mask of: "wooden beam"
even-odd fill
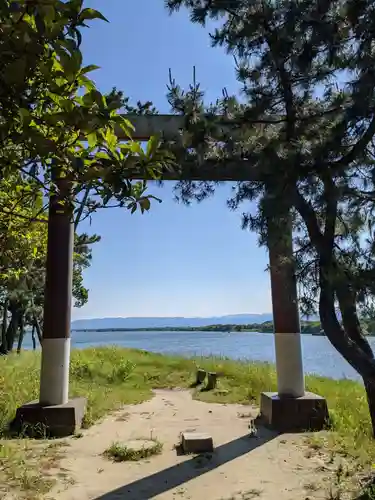
[[[193,164],[187,164],[180,165],[180,171],[165,171],[162,176],[163,180],[219,181],[244,181],[255,180],[257,174],[247,159],[240,161],[229,161],[225,163],[208,160],[202,165],[198,167]],[[180,115],[123,115],[135,126],[135,131],[132,135],[133,139],[140,141],[147,141],[151,136],[160,134],[167,140],[173,140],[184,127],[185,117]],[[142,172],[134,172],[132,178],[148,178]],[[119,139],[126,139],[122,131],[117,131]],[[223,131],[229,128],[229,124],[224,124],[220,125]]]
[[[151,136],[159,134],[163,135],[164,138],[168,140],[175,138],[178,134],[179,130],[183,129],[185,117],[181,115],[168,115],[164,114],[156,115],[140,115],[130,114],[128,115],[124,115],[132,124],[135,128],[135,132],[132,135],[133,139],[140,141],[147,141]],[[116,133],[120,139],[128,139],[120,128]]]
[[[207,161],[201,166],[182,164],[179,165],[179,170],[164,170],[161,180],[167,180],[178,181],[182,180],[199,181],[231,182],[244,181],[257,181],[256,169],[252,168],[250,164],[246,159],[238,162],[234,161],[226,163]],[[129,174],[129,178],[137,179],[154,180],[143,172],[135,171]]]
[[[178,132],[184,128],[185,124],[185,116],[181,115],[164,114],[154,115],[141,115],[129,114],[123,116],[130,121],[135,128],[135,131],[132,135],[133,139],[140,141],[146,141],[153,135],[161,134],[166,140],[170,140],[176,138]],[[233,127],[233,123],[223,122],[216,125],[224,132],[228,132]],[[127,139],[122,129],[116,130],[117,136],[121,139]]]

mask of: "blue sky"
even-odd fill
[[[154,204],[149,213],[131,215],[125,210],[117,209],[103,210],[94,215],[91,223],[82,223],[82,229],[100,234],[103,240],[94,246],[92,267],[85,272],[85,283],[89,290],[89,302],[85,307],[73,310],[73,319],[116,316],[205,316],[255,312],[270,312],[271,304],[266,251],[258,248],[256,235],[240,230],[241,214],[230,212],[225,205],[230,189],[229,185],[221,187],[213,199],[188,207],[177,204],[173,199],[173,185],[168,181],[163,188],[150,186],[149,192],[164,200],[159,204]],[[190,23],[188,13],[183,11],[170,17],[164,8],[164,0],[88,0],[85,5],[98,9],[109,19],[110,24],[96,20],[84,34],[83,51],[86,64],[95,64],[101,67],[92,76],[101,91],[110,91],[114,85],[133,100],[152,101],[160,112],[170,112],[165,96],[169,67],[178,82],[185,87],[191,82],[193,65],[208,100],[216,100],[225,85],[229,92],[235,92],[238,87],[235,79],[232,59],[221,50],[211,48],[207,31],[199,26]]]

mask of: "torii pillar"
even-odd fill
[[[267,230],[271,233],[268,244],[275,347],[277,380],[277,393],[265,392],[261,394],[260,415],[262,420],[268,425],[282,432],[312,430],[320,430],[324,428],[328,418],[328,407],[325,399],[318,395],[305,391],[298,299],[294,261],[293,246],[292,223],[289,211],[280,214],[277,228],[269,221]],[[273,238],[271,234],[280,234],[280,226],[283,233],[280,238]]]
[[[56,191],[51,191],[49,203],[48,233],[44,311],[39,400],[28,403],[17,409],[16,416],[12,424],[13,430],[35,433],[35,428],[41,435],[45,434],[57,437],[62,437],[74,434],[81,426],[86,409],[86,397],[69,398],[69,373],[71,348],[70,343],[74,233],[73,208],[70,193],[71,185],[68,180],[54,177],[57,187]]]

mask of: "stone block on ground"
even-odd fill
[[[260,417],[261,421],[266,425],[271,427],[280,432],[288,432],[321,431],[325,426],[329,416],[327,402],[323,397],[307,391],[304,396],[296,398],[290,397],[281,397],[276,393],[267,393],[261,393]]]
[[[212,390],[216,388],[217,380],[217,373],[215,372],[208,372],[207,377],[207,382],[206,389],[207,391]]]
[[[199,385],[203,383],[206,377],[206,371],[202,369],[198,369],[196,375],[196,385]]]
[[[213,441],[212,436],[206,433],[192,432],[183,432],[182,437],[181,444],[182,450],[185,454],[196,453],[208,453],[213,452]]]
[[[72,435],[81,427],[87,404],[86,398],[80,397],[69,400],[66,404],[58,405],[45,406],[36,401],[24,405],[18,408],[15,417],[10,426],[10,431],[21,433],[39,435],[44,433],[48,436],[55,437],[63,437]]]

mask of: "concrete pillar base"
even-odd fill
[[[11,432],[24,433],[28,435],[43,437],[43,435],[51,437],[65,437],[73,434],[81,427],[87,404],[86,398],[81,397],[69,400],[66,404],[58,405],[43,405],[36,401],[24,405],[18,408],[15,417],[10,426]]]
[[[265,392],[261,394],[260,415],[261,422],[269,426],[280,432],[291,432],[318,431],[323,429],[327,423],[329,417],[327,404],[326,400],[322,397],[307,391],[304,396],[295,398],[293,397],[281,397],[276,393]]]

